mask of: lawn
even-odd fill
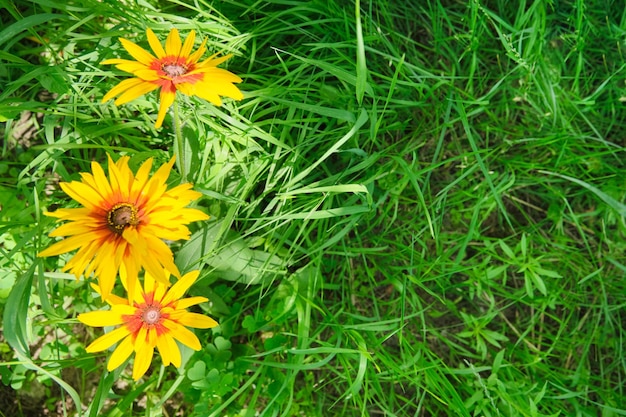
[[[0,166],[0,416],[486,416],[626,416],[626,203],[626,10],[620,1],[341,1],[0,0],[0,120],[3,124]],[[182,61],[166,61],[174,49]]]

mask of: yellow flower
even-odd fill
[[[106,300],[112,309],[104,311],[96,311],[80,314],[77,319],[86,325],[95,327],[120,326],[92,342],[85,350],[90,353],[106,350],[121,340],[108,361],[107,369],[111,371],[123,364],[134,351],[135,354],[132,377],[137,380],[144,375],[151,363],[155,346],[159,350],[164,366],[171,364],[179,368],[181,364],[181,353],[176,340],[194,350],[200,350],[201,346],[197,336],[184,326],[204,329],[214,327],[219,324],[210,317],[185,311],[189,307],[209,300],[204,297],[181,298],[198,277],[200,271],[192,271],[181,278],[167,291],[167,285],[155,281],[147,271],[144,278],[144,289],[135,292],[135,297],[127,299],[112,295]],[[138,281],[137,286],[142,287]]]
[[[191,53],[195,39],[195,31],[191,31],[183,45],[177,29],[172,29],[167,37],[164,49],[151,29],[147,29],[148,42],[156,57],[131,41],[121,38],[120,41],[125,49],[136,60],[114,59],[105,60],[101,64],[115,64],[118,69],[132,74],[136,77],[122,81],[103,97],[103,103],[118,95],[114,105],[124,104],[160,87],[160,105],[155,127],[160,128],[167,111],[174,101],[177,90],[188,96],[198,96],[220,107],[221,103],[220,95],[238,100],[243,99],[243,93],[233,84],[242,82],[240,77],[226,70],[216,67],[233,56],[227,55],[219,58],[214,55],[200,63],[199,60],[206,51],[206,39],[197,51]]]
[[[164,240],[190,239],[190,232],[186,225],[194,221],[205,220],[209,217],[199,210],[184,207],[202,195],[191,189],[191,184],[186,183],[167,190],[166,182],[175,159],[164,165],[151,177],[152,157],[145,161],[134,176],[128,165],[129,157],[122,157],[115,163],[108,156],[108,180],[100,164],[92,162],[92,173],[81,173],[81,181],[60,184],[62,190],[84,207],[67,208],[45,213],[62,221],[69,221],[51,232],[50,237],[67,237],[39,253],[41,257],[57,255],[79,249],[62,270],[72,272],[78,279],[81,275],[88,276],[93,272],[98,280],[104,300],[108,297],[114,285],[117,274],[122,268],[129,277],[129,293],[133,293],[135,280],[142,268],[164,283],[169,283],[169,276],[163,269],[180,278],[180,273],[174,262],[171,250]]]

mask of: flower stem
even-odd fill
[[[176,141],[175,151],[176,157],[176,162],[181,176],[182,182],[187,182],[187,164],[185,156],[185,146],[182,131],[182,124],[180,118],[178,100],[175,99],[173,104],[174,120],[174,126]]]

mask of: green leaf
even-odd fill
[[[206,255],[212,252],[215,248],[219,239],[223,233],[222,228],[224,222],[218,221],[214,221],[203,225],[201,229],[194,233],[178,252],[176,258],[176,264],[183,273],[196,269],[201,269],[206,263]]]
[[[368,86],[367,79],[367,75],[368,73],[366,63],[364,44],[360,11],[360,0],[355,1],[356,27],[356,41],[357,45],[356,68],[356,99],[360,106],[362,103],[364,94]]]
[[[559,273],[555,271],[549,270],[539,267],[536,267],[534,268],[533,268],[536,273],[540,275],[552,278],[562,278],[562,277]]]
[[[28,16],[21,19],[9,26],[0,33],[0,46],[12,39],[15,39],[22,32],[34,26],[50,22],[51,20],[58,19],[68,19],[64,16],[58,14],[46,13]]]
[[[176,262],[180,269],[184,271],[201,268],[205,264],[213,267],[215,274],[220,278],[250,285],[254,285],[273,280],[276,276],[285,274],[285,262],[278,256],[264,251],[251,249],[243,238],[236,233],[231,231],[224,233],[222,229],[224,222],[218,221],[210,223],[197,232],[193,234],[191,239],[180,250],[176,258]]]
[[[45,68],[45,72],[37,76],[38,80],[45,89],[53,93],[61,94],[65,94],[69,89],[69,78],[65,71],[58,66],[49,66]]]
[[[191,381],[198,381],[204,379],[206,375],[206,366],[205,362],[201,361],[198,361],[194,363],[194,365],[187,371],[187,375]]]
[[[5,51],[0,51],[0,60],[22,64],[29,65],[31,64],[27,61],[19,57],[9,53]]]
[[[266,282],[276,277],[276,273],[284,273],[284,261],[277,256],[263,251],[249,249],[241,238],[237,238],[233,233],[231,236],[232,240],[220,249],[215,255],[208,258],[206,262],[220,272],[220,277],[224,279],[234,281],[248,285],[254,285]]]
[[[626,206],[613,198],[596,187],[588,183],[578,179],[568,176],[548,171],[539,170],[539,172],[550,175],[559,177],[565,179],[581,186],[592,192],[613,209],[618,212],[619,215],[626,217]]]
[[[27,272],[19,276],[8,297],[3,316],[3,329],[4,337],[11,347],[19,354],[25,357],[30,357],[28,338],[29,333],[27,319],[28,309],[36,263],[33,263]]]
[[[502,240],[498,240],[498,243],[503,252],[511,259],[515,261],[516,257],[512,249]]]
[[[492,367],[492,374],[497,374],[502,365],[503,360],[504,356],[505,350],[500,350],[497,354],[494,359]]]
[[[75,389],[57,375],[38,365],[32,362],[32,360],[28,357],[24,356],[21,352],[17,352],[17,357],[22,363],[22,365],[29,369],[33,370],[51,379],[55,382],[64,390],[68,393],[74,402],[78,410],[82,409],[80,397]]]

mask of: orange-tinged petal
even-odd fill
[[[95,190],[83,182],[73,181],[70,183],[59,183],[60,186],[64,192],[84,206],[92,209],[97,208],[103,199],[103,197]]]
[[[60,241],[55,243],[46,249],[38,253],[38,257],[46,257],[59,255],[64,253],[69,252],[82,246],[86,244],[93,239],[88,236],[82,235],[78,235]]]
[[[175,98],[175,92],[165,92],[163,89],[161,92],[159,109],[155,125],[157,129],[161,127],[165,117],[166,113],[169,108],[173,103]]]
[[[107,172],[96,160],[91,163],[92,173],[80,173],[81,181],[73,181],[62,186],[75,199],[85,207],[70,209],[59,209],[50,214],[63,223],[50,233],[51,237],[66,237],[40,252],[38,256],[53,256],[76,251],[63,267],[63,271],[68,271],[77,277],[94,275],[98,282],[97,288],[103,300],[113,306],[120,301],[121,297],[111,295],[119,274],[131,301],[124,301],[127,306],[132,302],[141,302],[142,292],[133,290],[141,285],[138,280],[140,271],[145,270],[161,284],[153,286],[158,300],[165,298],[171,275],[181,278],[169,245],[164,240],[188,239],[191,234],[187,226],[190,222],[209,218],[202,211],[184,207],[202,194],[192,191],[189,183],[167,190],[167,180],[175,162],[174,158],[159,167],[154,175],[150,176],[153,160],[149,159],[144,162],[135,175],[129,166],[129,156],[122,156],[115,163],[109,155]],[[132,310],[122,313],[95,312],[84,317],[90,325],[103,325],[120,324],[120,317],[125,315],[132,316]],[[178,296],[182,296],[186,288],[182,288]],[[157,343],[152,338],[150,343]]]
[[[97,186],[96,190],[98,191],[100,195],[104,197],[105,199],[112,194],[112,190],[108,180],[101,165],[95,161],[92,161],[91,167],[93,175],[94,181]]]
[[[153,158],[148,158],[141,166],[135,175],[134,181],[131,187],[131,196],[135,195],[138,197],[140,197],[143,188],[149,179],[149,174],[152,167],[153,162]],[[134,203],[139,203],[139,198],[134,198]]]
[[[121,95],[114,104],[121,105],[155,89],[161,88],[158,113],[155,122],[155,127],[160,129],[168,110],[174,100],[177,91],[189,96],[198,96],[218,106],[222,103],[221,95],[237,100],[244,98],[240,90],[232,84],[243,81],[238,76],[217,66],[231,58],[232,54],[222,56],[214,55],[203,61],[199,61],[206,52],[206,39],[204,39],[198,49],[193,51],[196,36],[195,31],[191,30],[182,44],[178,29],[174,28],[169,31],[164,47],[151,29],[146,30],[148,42],[156,57],[129,40],[119,39],[123,46],[135,60],[117,59],[105,59],[102,64],[114,64],[118,69],[134,75],[133,81],[119,84],[105,95],[103,101]],[[140,82],[151,83],[152,87]]]
[[[148,342],[147,337],[148,332],[148,328],[146,326],[142,326],[136,335],[134,346],[134,349],[136,353],[144,346],[149,343]]]
[[[156,300],[162,305],[161,301],[166,293],[169,285],[163,285],[162,283],[158,283],[160,284],[156,285],[154,295],[154,299]]]
[[[109,312],[98,311],[80,315],[79,319],[86,324],[95,326],[116,325],[121,327],[99,338],[88,347],[88,351],[97,351],[105,349],[124,338],[112,354],[107,367],[112,370],[123,364],[134,352],[133,377],[136,380],[142,377],[149,368],[156,347],[161,355],[164,366],[171,364],[177,367],[181,367],[182,359],[177,341],[195,350],[199,350],[201,346],[198,337],[186,327],[205,328],[215,327],[219,323],[207,316],[187,311],[185,308],[208,300],[204,297],[181,298],[184,292],[199,277],[199,271],[192,271],[184,276],[168,290],[166,285],[159,283],[148,271],[145,275],[143,285],[135,278],[139,288],[132,303],[120,297],[110,297],[107,302],[112,306]],[[125,268],[121,266],[120,273],[123,283],[127,278]]]

